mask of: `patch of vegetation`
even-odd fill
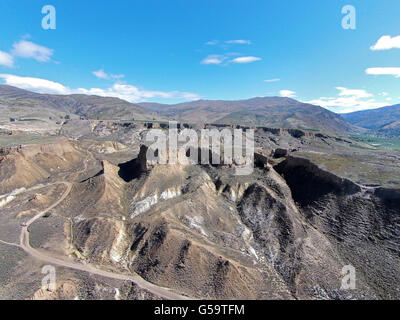
[[[400,137],[379,137],[367,135],[353,135],[349,137],[355,141],[365,143],[371,145],[371,148],[379,149],[383,149],[387,148],[395,150],[400,151]],[[353,147],[358,147],[354,145]]]
[[[0,136],[0,145],[3,147],[9,147],[21,145],[35,144],[42,143],[46,143],[50,142],[55,141],[60,138],[57,136],[52,136],[30,135],[13,135],[7,136],[9,135],[5,136]]]
[[[378,157],[374,158],[372,152],[360,156],[341,154],[320,154],[304,152],[299,152],[297,155],[308,159],[319,166],[323,169],[331,172],[339,176],[347,178],[355,182],[363,184],[375,184],[387,187],[394,187],[398,188],[400,184],[400,172],[395,164],[392,163]],[[379,151],[374,150],[374,153]]]
[[[361,145],[355,144],[351,144],[350,146],[351,148],[355,148],[365,150],[375,150],[378,148],[374,147],[368,147]]]
[[[302,127],[298,127],[298,129],[306,131],[316,132],[320,132],[320,130],[318,129],[306,128]]]

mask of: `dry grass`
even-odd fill
[[[360,155],[332,154],[322,154],[302,152],[297,155],[307,158],[322,168],[332,172],[342,177],[348,178],[356,182],[363,184],[378,184],[383,186],[400,188],[400,170],[395,163],[388,163],[386,159],[377,158]]]

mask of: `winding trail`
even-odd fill
[[[175,293],[169,288],[158,286],[147,281],[137,274],[133,272],[130,274],[122,274],[99,269],[92,265],[79,263],[63,257],[58,257],[52,256],[42,251],[37,250],[31,247],[29,239],[29,226],[48,212],[60,204],[71,192],[73,184],[66,181],[57,182],[46,185],[38,185],[25,191],[29,191],[39,189],[46,186],[60,184],[64,184],[66,189],[61,197],[49,207],[37,214],[24,224],[23,225],[19,239],[21,244],[11,243],[0,240],[0,243],[6,244],[12,246],[18,247],[22,249],[31,256],[47,263],[82,271],[112,279],[131,281],[141,288],[146,290],[155,295],[162,298],[172,300],[186,300],[191,298]]]

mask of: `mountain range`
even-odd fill
[[[243,125],[282,128],[309,129],[335,133],[370,132],[385,135],[400,135],[400,104],[377,109],[360,111],[341,115],[334,113],[319,106],[300,102],[290,98],[280,97],[259,97],[243,100],[200,100],[175,104],[165,104],[146,102],[134,104],[118,98],[79,94],[65,95],[44,94],[36,93],[6,85],[0,85],[0,120],[7,121],[11,118],[40,119],[57,119],[66,117],[105,120],[124,120],[163,121],[174,120],[191,123],[238,124]]]
[[[375,109],[359,111],[346,114],[342,114],[342,118],[356,126],[362,127],[370,130],[370,132],[383,136],[400,136],[400,104],[397,105],[389,106]]]
[[[42,94],[36,93],[6,85],[0,85],[0,119],[5,120],[11,117],[18,118],[47,118],[52,117],[54,118],[65,117],[65,115],[72,115],[92,119],[98,119],[149,120],[160,119],[154,113],[145,111],[139,106],[118,98],[97,96],[80,94],[66,95]]]
[[[223,100],[201,100],[170,105],[153,103],[139,103],[140,106],[149,111],[156,112],[168,118],[188,122],[204,122],[209,123],[254,125],[258,126],[275,127],[308,129],[327,130],[333,132],[347,132],[356,131],[357,128],[345,121],[338,115],[321,107],[300,102],[290,98],[276,97],[257,97],[251,99],[231,101]]]

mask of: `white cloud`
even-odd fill
[[[187,92],[173,91],[169,92],[155,91],[150,91],[142,89],[132,85],[116,83],[112,87],[105,89],[96,88],[86,89],[82,88],[78,89],[79,92],[85,94],[102,96],[107,97],[115,97],[131,102],[139,102],[151,98],[176,99],[192,100],[196,100],[200,98],[197,94]]]
[[[368,98],[373,97],[373,95],[365,90],[361,89],[350,89],[342,87],[336,87],[336,89],[340,91],[339,96],[349,96],[353,97],[357,99]]]
[[[350,89],[342,87],[337,87],[335,88],[340,91],[337,97],[322,97],[306,102],[308,103],[321,106],[335,112],[345,113],[357,111],[361,110],[372,109],[386,106],[388,104],[384,102],[378,102],[374,99],[374,95],[362,89]]]
[[[217,40],[214,40],[206,42],[206,45],[215,45],[219,43],[219,41]]]
[[[296,97],[296,92],[289,90],[280,90],[280,95],[283,97],[293,98]]]
[[[43,46],[34,43],[29,41],[24,40],[20,40],[20,41],[13,44],[13,47],[12,54],[19,57],[26,58],[32,58],[40,62],[49,62],[51,59],[52,54],[53,56],[53,50]]]
[[[392,75],[396,77],[396,78],[400,78],[400,67],[377,67],[373,68],[369,68],[365,70],[366,74],[373,75]]]
[[[225,43],[230,44],[246,44],[250,45],[251,43],[251,41],[249,40],[227,40],[229,41],[225,41]]]
[[[103,79],[107,79],[110,77],[103,71],[105,70],[99,69],[101,70],[93,71],[92,74],[93,74],[98,78]]]
[[[370,49],[374,51],[379,50],[387,50],[395,48],[400,48],[400,36],[392,37],[388,35],[384,35],[377,41],[375,45],[371,46]]]
[[[217,55],[213,54],[215,55],[209,55],[204,59],[200,62],[203,64],[214,64],[218,65],[223,63],[227,58],[225,56],[221,55]]]
[[[265,82],[270,83],[273,82],[277,82],[281,80],[278,78],[274,78],[276,79],[269,79],[263,81]]]
[[[223,42],[223,43],[228,44],[245,44],[250,45],[251,43],[251,41],[250,40],[238,39],[236,40],[228,40]],[[212,40],[205,43],[207,45],[216,45],[221,42],[218,40]]]
[[[124,77],[124,75],[122,74],[108,74],[102,69],[98,69],[100,70],[93,71],[92,74],[94,74],[97,78],[102,79],[120,79]]]
[[[261,60],[261,58],[252,56],[245,56],[243,57],[239,57],[232,60],[231,61],[232,63],[236,63],[240,64],[249,63]]]
[[[6,84],[20,88],[40,93],[62,94],[66,94],[70,93],[70,89],[66,87],[59,83],[43,79],[37,78],[27,77],[23,77],[7,74],[0,74],[0,78],[4,80]]]
[[[3,66],[9,67],[13,67],[14,63],[14,59],[13,58],[10,54],[6,53],[7,52],[0,51],[0,65]]]
[[[97,88],[93,88],[87,89],[83,88],[73,89],[56,82],[38,78],[27,77],[23,77],[7,74],[0,74],[0,78],[4,80],[6,84],[39,93],[63,94],[74,94],[78,93],[82,94],[95,95],[106,97],[116,97],[131,102],[139,102],[151,98],[177,99],[190,100],[195,100],[200,99],[200,96],[196,94],[188,92],[174,91],[167,92],[159,91],[151,91],[127,84],[116,83],[111,87],[105,89]]]
[[[228,56],[231,55],[236,55],[233,53],[226,55],[220,55],[212,54],[214,55],[209,55],[204,59],[201,62],[201,64],[206,64],[223,65],[225,66],[231,63],[242,64],[250,63],[253,62],[261,60],[261,58],[251,56],[239,57],[229,60],[228,61]]]

